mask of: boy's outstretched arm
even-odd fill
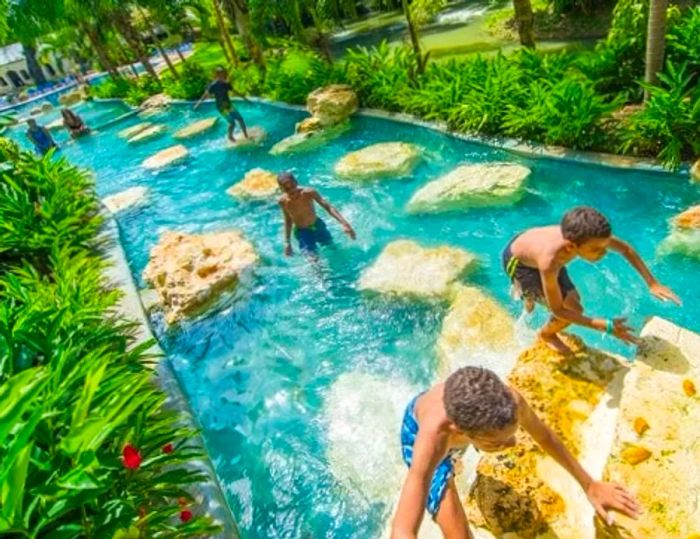
[[[423,517],[430,486],[434,472],[440,462],[447,452],[446,439],[443,437],[431,436],[424,430],[419,430],[413,447],[412,462],[403,485],[396,512],[392,525],[391,539],[416,539]]]
[[[319,194],[317,190],[312,190],[312,195],[315,202],[317,202],[320,206],[340,223],[345,233],[352,239],[356,239],[356,235],[354,230],[347,220],[343,217],[341,213]]]
[[[208,87],[193,107],[193,110],[196,110],[198,108],[202,101],[208,97],[209,97],[209,90]]]
[[[294,253],[291,244],[291,235],[293,224],[291,217],[282,203],[282,202],[279,203],[284,219],[284,235],[285,243],[284,252],[286,256],[290,256]]]
[[[563,444],[556,434],[540,420],[522,396],[511,388],[516,397],[520,424],[547,454],[563,467],[581,486],[600,518],[609,525],[613,523],[613,516],[607,511],[611,509],[635,518],[639,515],[641,508],[633,496],[623,487],[616,484],[593,480]]]
[[[663,301],[672,301],[681,306],[681,301],[675,293],[670,288],[665,286],[658,282],[635,249],[629,244],[618,238],[613,236],[610,243],[610,248],[619,253],[633,266],[646,282],[652,294]]]
[[[632,329],[626,324],[626,318],[616,318],[609,321],[606,319],[589,317],[578,311],[567,308],[562,297],[560,287],[558,281],[559,267],[553,267],[540,270],[546,301],[553,315],[558,318],[583,326],[603,332],[609,332],[625,342],[635,343],[639,341],[632,333]]]

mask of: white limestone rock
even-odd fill
[[[134,136],[148,128],[154,125],[150,122],[142,122],[124,129],[118,132],[118,137],[125,139],[128,139]]]
[[[476,264],[476,256],[460,248],[445,246],[427,248],[409,240],[397,240],[387,245],[373,264],[362,273],[359,280],[359,289],[389,295],[408,296],[426,299],[436,298],[447,299],[450,287],[466,270]]]
[[[105,197],[102,201],[105,206],[113,213],[117,213],[132,207],[145,204],[149,193],[149,188],[142,186],[135,186],[115,194]]]
[[[252,126],[247,129],[248,137],[244,137],[241,132],[236,133],[235,142],[227,141],[227,148],[235,150],[242,150],[255,148],[264,142],[267,137],[267,133],[261,126]]]
[[[418,147],[412,144],[401,142],[389,142],[370,145],[360,150],[348,153],[335,164],[335,172],[342,177],[354,179],[368,179],[388,176],[399,177],[405,176],[410,173],[420,157],[420,151]]]
[[[414,213],[449,211],[473,207],[509,204],[517,201],[523,195],[525,183],[530,174],[530,169],[521,165],[505,163],[486,163],[478,164],[461,165],[445,175],[426,184],[415,193],[408,204],[408,211]]]
[[[186,147],[182,145],[175,145],[162,150],[149,157],[142,162],[142,167],[149,169],[158,169],[181,162],[188,157],[189,153]]]
[[[227,190],[227,193],[237,198],[246,199],[268,199],[279,193],[279,186],[277,180],[277,175],[273,172],[259,168],[255,168],[247,172],[243,179]]]
[[[279,155],[283,154],[310,151],[319,148],[349,130],[350,126],[350,122],[343,122],[339,124],[319,130],[313,131],[298,132],[277,142],[270,150],[270,155]]]
[[[187,139],[195,137],[212,129],[218,121],[218,117],[211,117],[196,121],[185,127],[175,132],[172,136],[176,139]]]
[[[347,85],[334,84],[325,87],[319,88],[310,93],[307,98],[307,108],[314,118],[318,120],[322,126],[328,126],[340,123],[348,119],[358,109],[358,97],[352,88]]]
[[[148,127],[140,131],[136,134],[127,139],[127,143],[131,144],[143,142],[159,137],[167,131],[167,127],[162,124],[156,124]]]

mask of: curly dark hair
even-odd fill
[[[595,209],[588,206],[580,206],[567,211],[561,221],[561,227],[562,233],[565,239],[579,245],[587,240],[597,238],[609,238],[612,233],[611,225],[605,216]]]
[[[444,389],[443,402],[449,419],[461,430],[467,432],[486,432],[502,429],[514,423],[517,417],[517,406],[513,395],[495,373],[485,368],[468,366],[457,370],[447,378]]]

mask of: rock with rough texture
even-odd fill
[[[692,179],[697,182],[700,182],[700,159],[697,159],[692,166],[690,171],[691,179]]]
[[[309,151],[317,148],[336,138],[348,130],[350,127],[350,122],[344,122],[337,125],[314,131],[309,131],[301,133],[296,133],[276,143],[270,150],[270,155],[277,155],[289,153]]]
[[[44,112],[48,112],[52,110],[53,110],[54,106],[49,102],[45,102],[41,104],[41,111]]]
[[[635,495],[644,509],[637,521],[617,514],[615,530],[600,530],[599,537],[631,538],[673,538],[686,539],[700,535],[700,510],[697,503],[700,489],[700,398],[686,391],[688,381],[700,382],[700,336],[659,318],[652,318],[640,332],[643,338],[634,367],[625,379],[613,448],[605,473],[605,479],[626,485]],[[640,433],[634,428],[639,417],[649,426]]]
[[[237,133],[235,142],[227,142],[227,148],[239,150],[250,149],[257,147],[266,139],[267,133],[261,126],[252,126],[247,129],[248,137],[244,137],[241,133]]]
[[[160,151],[146,159],[142,162],[142,166],[147,169],[159,169],[182,161],[188,157],[189,153],[186,147],[182,145],[175,145]]]
[[[172,102],[172,98],[164,93],[160,93],[152,96],[147,99],[141,103],[140,107],[142,110],[153,109],[162,109],[168,107]]]
[[[676,216],[673,220],[674,225],[680,229],[700,229],[700,204],[689,208]]]
[[[36,106],[32,108],[29,113],[32,116],[37,116],[42,114],[43,112],[40,106]]]
[[[314,118],[317,118],[321,125],[326,126],[334,125],[343,122],[353,114],[358,108],[358,99],[356,94],[350,86],[335,84],[313,90],[307,97],[307,108]]]
[[[199,235],[193,235],[170,231],[163,234],[159,242],[151,251],[149,261],[143,273],[143,277],[147,284],[156,290],[167,322],[171,324],[203,312],[225,291],[235,289],[244,277],[258,261],[258,256],[253,247],[239,231],[231,230]]]
[[[83,95],[81,91],[78,90],[65,94],[64,94],[59,97],[59,101],[60,105],[65,106],[70,106],[74,105],[78,103],[83,100]]]
[[[383,379],[375,375],[352,372],[343,374],[335,381],[326,395],[323,415],[326,423],[327,457],[333,476],[363,503],[389,503],[400,489],[406,468],[402,460],[399,439],[403,411],[415,391],[398,376],[396,380]]]
[[[357,179],[366,179],[384,176],[392,176],[399,177],[408,175],[418,161],[420,154],[418,147],[409,143],[397,142],[389,142],[370,145],[358,151],[348,153],[335,164],[335,172],[342,177]]]
[[[307,133],[321,130],[324,126],[318,118],[313,117],[309,117],[296,124],[295,129],[295,133]]]
[[[446,298],[451,284],[469,268],[476,264],[476,258],[473,254],[455,247],[443,246],[427,248],[409,240],[398,240],[387,245],[373,264],[363,272],[359,280],[359,289],[388,295],[409,296],[427,299],[432,298]]]
[[[142,122],[124,129],[118,132],[118,137],[125,139],[128,139],[134,136],[148,128],[154,125],[150,122]]]
[[[106,197],[102,200],[103,204],[113,213],[117,213],[124,210],[135,206],[144,204],[147,200],[149,189],[143,186],[136,186]]]
[[[172,136],[176,139],[186,139],[195,137],[213,128],[218,120],[217,116],[199,120],[175,132]]]
[[[143,142],[153,139],[162,135],[167,131],[167,127],[162,124],[156,124],[148,127],[140,131],[136,134],[128,138],[127,142],[131,144]]]
[[[565,471],[540,449],[538,445],[522,429],[517,432],[517,446],[504,451],[483,455],[477,467],[477,475],[468,499],[467,511],[470,522],[487,529],[497,537],[505,537],[510,533],[521,539],[569,538],[590,539],[594,538],[593,511],[581,489]],[[590,417],[611,407],[610,389],[619,385],[624,369],[621,362],[615,358],[585,347],[579,339],[565,336],[566,343],[576,352],[573,356],[565,357],[551,350],[542,341],[521,354],[512,373],[508,377],[508,383],[522,394],[539,417],[554,430],[574,456],[584,461],[589,457],[582,454],[588,443],[605,448],[604,436],[587,432],[586,427]],[[583,463],[594,474],[590,464]]]
[[[270,198],[279,192],[279,188],[276,174],[258,167],[247,172],[243,179],[227,190],[227,193],[238,198]]]
[[[509,204],[518,200],[523,195],[525,183],[530,174],[530,169],[521,165],[505,163],[485,163],[459,166],[447,174],[425,185],[416,192],[408,203],[408,211],[415,213],[447,211],[474,207]]]
[[[673,229],[669,235],[660,243],[658,250],[659,254],[664,255],[677,255],[700,259],[700,229],[691,229],[687,230]]]
[[[457,284],[450,292],[450,308],[444,319],[436,347],[440,365],[438,373],[441,378],[461,367],[473,364],[474,358],[489,352],[500,354],[516,349],[515,328],[514,321],[507,311],[492,298],[479,288]]]

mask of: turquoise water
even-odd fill
[[[479,254],[481,267],[471,278],[518,315],[520,307],[509,300],[507,280],[500,269],[499,252],[513,234],[527,227],[555,222],[566,209],[577,204],[593,204],[611,217],[615,233],[632,242],[662,281],[673,287],[686,302],[681,309],[651,299],[641,279],[615,254],[595,266],[575,261],[570,270],[589,312],[602,316],[626,315],[638,328],[649,315],[660,315],[695,330],[700,330],[700,311],[695,303],[700,292],[699,263],[678,257],[656,258],[655,248],[668,232],[668,218],[700,199],[700,189],[679,176],[617,170],[545,160],[531,160],[413,126],[365,117],[354,118],[352,130],[320,150],[296,156],[271,156],[266,152],[275,141],[289,134],[304,113],[260,104],[240,106],[249,125],[262,125],[270,135],[264,146],[247,154],[226,150],[222,123],[211,133],[186,143],[192,156],[183,164],[159,173],[146,172],[138,165],[147,156],[174,143],[169,134],[134,148],[115,136],[117,131],[142,120],[132,118],[109,130],[65,147],[64,154],[76,163],[94,169],[100,196],[142,184],[152,188],[151,204],[119,215],[118,219],[129,262],[137,282],[161,231],[169,229],[199,232],[235,227],[244,231],[263,257],[248,299],[168,332],[159,317],[153,318],[156,331],[203,428],[206,443],[245,538],[378,537],[390,510],[387,500],[370,499],[359,486],[338,483],[328,463],[327,417],[323,405],[330,386],[345,372],[372,373],[392,384],[420,388],[430,383],[435,373],[434,345],[446,307],[367,298],[356,290],[357,277],[389,241],[408,237],[427,245],[452,244]],[[240,203],[224,191],[253,167],[293,170],[302,182],[318,189],[340,209],[358,231],[357,242],[347,240],[333,221],[327,220],[340,248],[324,255],[320,268],[311,266],[301,257],[283,257],[281,220],[276,203]],[[448,171],[461,162],[516,161],[534,169],[525,198],[514,207],[486,208],[438,216],[407,216],[402,209],[412,193],[429,179]],[[331,169],[339,157],[368,143],[395,140],[412,142],[425,149],[424,159],[408,179],[353,183],[335,178]],[[156,120],[166,122],[172,131],[192,121],[215,113],[210,104],[195,113],[180,105]],[[592,344],[601,344],[630,356],[632,351],[587,331],[576,330]],[[502,372],[513,358],[484,358],[475,350],[474,363],[486,363]],[[370,458],[376,451],[369,439],[355,451]],[[534,327],[545,317],[540,311],[527,325]]]

